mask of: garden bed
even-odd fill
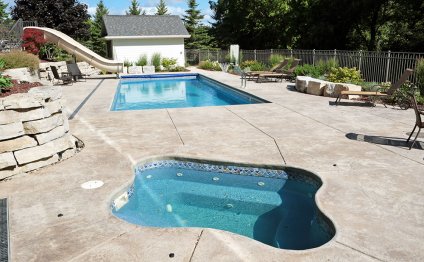
[[[38,82],[31,83],[27,82],[19,82],[15,80],[12,80],[13,85],[11,88],[4,90],[3,88],[1,93],[0,91],[0,97],[5,97],[9,96],[13,94],[22,93],[27,93],[30,89],[35,87],[42,86],[42,84]]]

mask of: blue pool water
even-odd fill
[[[266,101],[235,89],[229,87],[223,84],[200,75],[196,74],[185,74],[180,76],[176,75],[161,76],[159,75],[149,77],[145,76],[142,78],[128,78],[122,79],[117,89],[111,111],[152,109],[169,108],[178,108],[193,107],[212,106],[235,105],[243,104],[264,103]]]
[[[315,204],[314,197],[319,186],[318,182],[306,176],[298,176],[294,177],[281,170],[269,170],[265,169],[232,167],[168,160],[149,164],[138,169],[133,186],[129,190],[129,202],[119,209],[112,209],[115,215],[129,222],[143,226],[162,227],[205,227],[225,230],[249,237],[269,245],[279,248],[299,250],[317,247],[329,241],[334,236],[334,228],[331,223],[318,209]]]

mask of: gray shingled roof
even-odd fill
[[[164,36],[168,35],[177,36],[185,36],[189,35],[180,17],[173,15],[105,15],[103,18],[107,37],[120,36]]]

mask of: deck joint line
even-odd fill
[[[199,243],[201,238],[204,231],[204,229],[202,229],[198,237],[194,247],[193,251],[189,260],[190,261],[192,261],[194,254]]]
[[[335,242],[348,248],[365,255],[377,260],[380,261],[384,262],[385,260],[379,258],[375,256],[369,254],[360,250],[343,243],[339,241],[335,241]]]
[[[97,85],[88,95],[78,106],[70,116],[69,119],[70,120],[74,119],[75,115],[76,116],[86,103],[97,90],[101,85],[104,81],[106,79],[102,79]]]
[[[287,163],[283,155],[277,142],[275,138],[259,128],[253,124],[251,123],[247,120],[231,110],[227,107],[225,107],[226,109],[235,115],[239,118],[247,123],[256,129],[270,138],[274,141],[274,145],[275,144],[284,163],[286,165]]]
[[[168,110],[167,108],[166,111],[176,131],[182,144],[182,145],[186,145],[185,144],[182,138],[180,133],[179,132],[175,123],[173,120],[171,115],[169,111]]]

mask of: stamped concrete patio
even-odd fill
[[[113,79],[87,81],[64,87],[72,133],[85,142],[85,149],[74,157],[56,165],[0,182],[0,198],[7,197],[9,201],[12,261],[290,261],[294,260],[317,261],[365,261],[369,260],[396,261],[424,261],[424,159],[424,152],[420,147],[408,150],[404,143],[413,126],[415,118],[412,110],[404,111],[391,108],[333,105],[329,104],[333,99],[302,94],[294,91],[284,83],[249,83],[244,90],[272,102],[267,104],[116,112],[109,111],[118,81]],[[335,223],[337,233],[333,240],[319,248],[303,251],[280,250],[241,236],[217,230],[196,228],[180,229],[163,229],[138,227],[116,218],[111,214],[109,206],[113,196],[133,181],[132,165],[142,158],[172,155],[247,163],[297,166],[316,172],[325,183],[316,197],[321,210]],[[240,86],[239,78],[225,73],[200,71],[205,75],[236,87]],[[79,186],[84,182],[96,179],[102,180],[106,184],[97,190],[84,190]]]

